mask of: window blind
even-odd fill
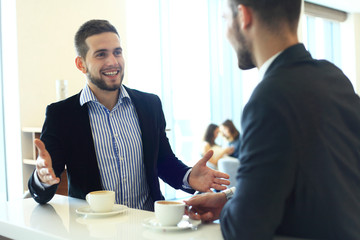
[[[304,6],[304,10],[306,15],[323,18],[334,21],[340,22],[344,22],[347,18],[347,14],[346,12],[331,8],[323,6],[308,2],[305,1]]]

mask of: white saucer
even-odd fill
[[[178,226],[161,226],[161,225],[155,217],[148,218],[143,221],[142,225],[145,227],[153,229],[166,231],[166,230],[170,231],[174,231],[188,229],[192,229],[196,230],[197,228],[201,223],[201,221],[199,220],[193,220],[188,217],[189,216],[184,215],[183,219],[176,225]]]
[[[89,206],[79,207],[81,208],[76,209],[76,213],[84,215],[95,216],[105,216],[118,214],[125,211],[128,207],[124,205],[115,204],[112,210],[108,212],[93,212]]]

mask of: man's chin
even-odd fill
[[[108,86],[104,87],[103,90],[112,91],[117,91],[121,86],[121,84],[115,84],[117,85]]]
[[[98,88],[104,91],[110,91],[110,92],[119,90],[119,89],[121,85],[122,84],[111,85],[111,86],[103,84],[101,84],[98,83],[94,85],[98,87],[96,88]]]
[[[116,91],[120,88],[102,88],[103,91],[114,92],[112,91]]]
[[[247,70],[252,69],[256,67],[254,63],[254,60],[250,51],[248,49],[250,48],[242,48],[244,49],[239,49],[237,52],[238,63],[238,67],[243,70]]]
[[[243,70],[247,70],[252,69],[256,67],[252,60],[251,61],[251,56],[248,52],[247,54],[243,53],[241,54],[243,55],[238,55],[238,67]]]
[[[122,79],[120,79],[120,83],[118,79],[116,82],[107,82],[107,84],[104,80],[102,81],[97,82],[97,86],[101,89],[107,91],[116,91],[120,88],[122,83]]]
[[[241,70],[248,70],[252,69],[256,67],[254,64],[245,64],[239,63],[238,66]]]

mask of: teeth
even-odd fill
[[[109,76],[113,76],[117,74],[117,71],[112,71],[114,72],[105,72],[102,74]]]

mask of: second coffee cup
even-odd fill
[[[155,202],[155,207],[154,205],[155,210],[155,214],[156,218],[161,225],[164,226],[176,226],[182,219],[185,212],[185,204],[184,202],[176,201],[172,201],[160,200]]]
[[[103,212],[108,212],[112,210],[114,205],[115,199],[115,191],[102,190],[100,191],[95,191],[91,192],[86,195],[86,200],[90,206],[91,210],[98,213]]]

